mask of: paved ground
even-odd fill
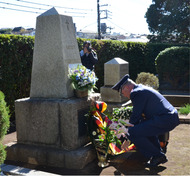
[[[143,156],[139,152],[133,153],[127,153],[114,157],[110,161],[109,166],[105,168],[101,168],[97,166],[97,160],[96,160],[89,164],[82,170],[73,170],[61,168],[57,168],[38,166],[38,167],[25,164],[21,163],[14,163],[6,161],[5,160],[5,164],[10,164],[27,168],[43,171],[47,173],[52,173],[62,175],[190,175],[190,124],[185,124],[181,123],[180,125],[173,130],[170,134],[170,138],[168,148],[167,156],[169,161],[166,163],[156,168],[152,169],[147,168],[142,164],[145,160]],[[5,144],[16,140],[16,132],[9,134],[7,134],[3,142]]]

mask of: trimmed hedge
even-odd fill
[[[4,92],[6,101],[10,107],[11,117],[14,116],[14,101],[17,99],[27,97],[29,96],[31,77],[32,61],[33,55],[34,41],[34,37],[29,37],[17,35],[0,35],[0,86],[0,90]]]
[[[3,92],[0,91],[0,166],[3,163],[6,157],[5,147],[3,146],[2,142],[3,138],[7,132],[8,129],[10,124],[9,119],[10,115],[9,117],[9,110],[4,99],[4,95]]]
[[[14,101],[20,98],[29,97],[30,92],[31,74],[33,53],[34,43],[34,37],[23,36],[19,35],[0,35],[0,89],[4,92],[7,104],[9,105],[11,114],[11,119],[14,119]],[[99,61],[95,68],[95,73],[99,79],[97,83],[98,91],[104,84],[104,64],[115,57],[119,57],[128,62],[129,62],[129,71],[131,79],[135,80],[138,74],[142,72],[147,72],[155,74],[157,73],[155,66],[155,58],[160,52],[166,48],[173,46],[169,44],[156,44],[131,42],[127,42],[107,40],[101,40],[89,39],[93,47],[97,53]],[[83,43],[86,39],[77,38],[78,46],[81,51]]]
[[[189,91],[190,81],[190,74],[189,70],[190,60],[189,58],[190,54],[190,48],[188,47],[170,47],[172,48],[168,48],[160,52],[156,58],[155,62],[157,71],[159,76],[159,79],[162,84],[162,86],[161,88],[173,90],[184,90]]]

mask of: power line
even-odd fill
[[[55,6],[47,4],[44,4],[27,1],[21,0],[17,0],[15,1],[20,1],[21,2],[33,4],[38,5],[46,6],[50,7],[63,8],[75,10],[81,10],[94,11],[91,9],[84,9],[74,8],[59,6]]]
[[[49,9],[38,8],[34,7],[26,6],[15,4],[3,2],[0,2],[0,3],[10,5],[17,6],[21,7],[34,9],[43,10],[47,10]],[[75,12],[63,11],[66,13],[73,13],[82,14],[86,14],[88,13],[80,12]]]
[[[81,31],[85,28],[97,23],[96,20],[95,22],[87,25],[81,29],[79,30]]]
[[[109,22],[121,29],[128,32],[128,33],[130,32],[125,29],[117,25],[109,20],[108,19]]]
[[[0,8],[5,9],[19,11],[23,12],[32,13],[41,14],[41,12],[37,12],[25,10],[17,9],[5,7],[0,7]],[[71,16],[74,17],[80,17],[84,18],[84,16]]]
[[[29,11],[25,10],[16,9],[4,7],[0,7],[1,8],[5,9],[18,11],[27,12],[39,14],[40,12]]]
[[[41,10],[47,10],[49,9],[38,8],[34,7],[26,6],[15,4],[10,3],[0,2],[0,3],[10,5],[22,7],[27,8],[29,8]]]

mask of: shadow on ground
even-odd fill
[[[14,163],[9,161],[5,161],[5,164],[10,164],[14,165],[28,168],[47,172],[62,175],[190,175],[190,140],[189,136],[190,132],[190,124],[181,124],[174,129],[174,130],[170,132],[170,136],[168,148],[167,153],[168,162],[163,164],[158,167],[150,169],[145,167],[144,162],[146,161],[144,157],[138,152],[131,153],[127,153],[110,158],[109,167],[101,168],[97,166],[98,161],[94,160],[93,162],[88,164],[86,167],[81,170],[76,170],[61,168],[50,167],[40,166],[36,166],[20,163]],[[14,138],[16,138],[16,134],[15,136]]]

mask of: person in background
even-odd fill
[[[121,80],[112,87],[113,90],[117,90],[119,92],[125,97],[131,99],[133,106],[133,111],[129,122],[135,126],[129,127],[126,136],[136,147],[149,161],[145,164],[149,167],[153,167],[168,161],[165,155],[160,146],[158,136],[174,129],[179,123],[179,119],[177,111],[160,93],[152,88],[145,86],[141,84],[137,84],[129,78],[127,73]]]
[[[83,44],[83,50],[80,51],[80,55],[82,64],[84,66],[88,69],[92,70],[94,69],[94,65],[98,62],[97,54],[95,52],[91,47],[91,43],[89,41],[85,41]]]

